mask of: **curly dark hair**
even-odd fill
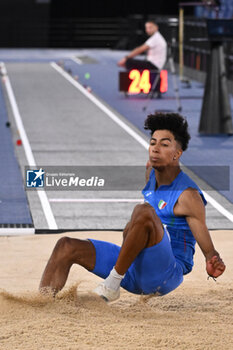
[[[150,114],[145,121],[144,125],[144,129],[152,131],[151,132],[151,137],[155,131],[158,130],[168,130],[173,134],[176,141],[180,143],[182,150],[184,151],[187,149],[190,138],[190,135],[188,131],[188,125],[187,121],[184,117],[177,113],[165,113],[157,112],[154,114]]]

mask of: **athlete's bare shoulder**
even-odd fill
[[[174,207],[174,214],[178,216],[195,216],[205,212],[205,209],[203,201],[200,194],[197,189],[191,188],[187,188],[179,197]]]

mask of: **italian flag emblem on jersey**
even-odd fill
[[[164,200],[160,200],[158,204],[158,207],[160,210],[164,208],[167,204]]]

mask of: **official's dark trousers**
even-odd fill
[[[127,70],[135,69],[142,70],[146,69],[151,70],[159,70],[158,68],[149,61],[136,59],[130,58],[128,58],[125,65],[126,65]]]

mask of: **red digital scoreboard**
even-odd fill
[[[159,73],[156,71],[151,71],[146,69],[142,71],[136,69],[126,72],[119,72],[119,90],[126,93],[133,94],[137,94],[141,93],[148,94],[152,88],[156,91],[160,91],[162,93],[166,92],[168,88],[168,77],[167,70],[163,70]],[[157,78],[156,86],[154,86],[154,83]],[[158,74],[161,76],[158,78]]]

